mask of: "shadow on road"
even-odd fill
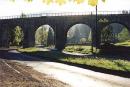
[[[13,52],[10,50],[0,50],[0,58],[6,59],[9,60],[13,60],[28,61],[45,61],[45,60],[53,62],[57,62],[66,64],[79,67],[86,69],[88,69],[98,72],[110,74],[119,76],[123,77],[130,78],[130,72],[128,71],[123,71],[115,70],[107,69],[99,67],[93,66],[82,64],[73,63],[69,62],[68,62],[63,61],[59,60],[63,58],[63,56],[66,57],[70,56],[68,57],[78,57],[76,54],[76,56],[68,54],[62,53],[63,52],[51,51],[45,51],[29,52],[25,52],[21,53]],[[88,55],[88,58],[95,58],[95,55]],[[97,55],[100,56],[102,55]],[[49,57],[48,55],[49,53]]]

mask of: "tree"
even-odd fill
[[[54,33],[52,29],[50,27],[48,31],[48,32],[47,45],[49,46],[54,44]]]
[[[128,30],[126,29],[128,28],[123,28],[122,30],[118,35],[118,40],[122,42],[125,41],[130,40],[130,34]]]
[[[23,40],[23,36],[24,36],[22,29],[18,26],[16,26],[16,28],[14,30],[14,37],[13,44],[17,46],[20,46],[20,44]]]
[[[36,32],[35,39],[36,37],[36,44],[41,45],[47,45],[47,37],[48,35],[46,27],[43,26],[39,28]]]
[[[111,43],[114,37],[113,36],[113,30],[112,26],[108,26],[102,30],[101,33],[101,38],[102,42],[106,44]]]
[[[75,43],[75,44],[79,44],[80,42],[80,38],[81,38],[80,36],[80,32],[78,27],[76,26],[74,30],[75,30],[74,37],[73,36]]]
[[[67,34],[68,42],[69,43],[78,44],[80,41],[80,32],[78,27],[76,26],[74,27],[73,27],[69,30]]]

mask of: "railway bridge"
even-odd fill
[[[101,29],[102,29],[106,26],[112,23],[118,23],[124,25],[129,31],[130,29],[130,14],[128,13],[124,13],[120,11],[118,12],[114,11],[116,12],[98,12],[98,13],[97,17],[94,12],[75,13],[68,12],[64,13],[48,13],[32,14],[26,15],[26,17],[15,16],[3,17],[0,18],[0,47],[9,47],[9,35],[8,31],[11,29],[13,29],[17,26],[20,26],[23,30],[24,34],[23,47],[33,47],[35,44],[35,33],[39,26],[47,24],[51,26],[53,28],[55,36],[55,48],[59,50],[60,50],[64,49],[67,39],[67,33],[70,28],[71,27],[76,24],[85,24],[89,26],[91,28],[92,32],[92,40],[93,46],[99,47],[101,40]]]

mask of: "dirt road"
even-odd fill
[[[0,87],[68,87],[67,84],[66,84],[54,79],[53,78],[46,75],[42,73],[40,73],[34,70],[30,67],[23,65],[20,64],[15,62],[9,61],[11,60],[0,59]]]

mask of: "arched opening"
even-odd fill
[[[37,47],[44,48],[42,47],[46,48],[50,48],[49,49],[51,48],[52,50],[55,46],[54,36],[54,32],[51,26],[47,25],[43,25],[41,26],[36,30],[35,35],[35,46]]]
[[[114,23],[110,24],[104,28],[102,29],[101,34],[101,45],[108,44],[114,45],[117,46],[130,46],[130,33],[127,27],[121,24],[117,23]]]
[[[118,23],[113,23],[109,25],[102,29],[101,34],[101,47],[100,52],[103,53],[117,54],[119,55],[128,54],[130,51],[130,33],[126,26],[123,25]]]
[[[69,52],[82,53],[87,54],[91,52],[91,50],[92,46],[91,48],[92,42],[92,32],[90,31],[92,31],[90,27],[88,25],[84,24],[76,24],[72,26],[67,33],[67,39],[66,46],[64,50],[65,51]]]
[[[18,47],[22,47],[23,45],[24,34],[22,28],[20,26],[16,26],[15,28],[9,30],[9,46],[11,47],[15,47],[13,48]]]

